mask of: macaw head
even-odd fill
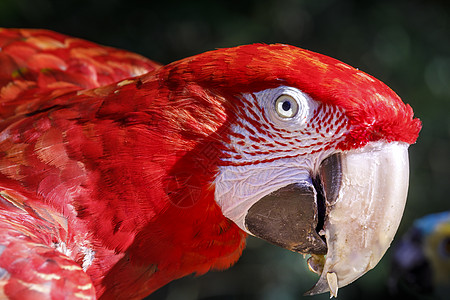
[[[169,65],[158,72],[167,85],[193,90],[199,89],[211,107],[215,107],[214,117],[223,121],[215,132],[220,134],[217,174],[214,179],[215,199],[225,216],[246,232],[293,251],[312,255],[308,262],[311,269],[322,276],[308,295],[329,291],[336,296],[337,289],[350,283],[375,266],[388,248],[398,227],[406,200],[408,184],[408,146],[415,142],[421,127],[420,121],[413,118],[413,112],[393,91],[380,81],[361,71],[329,57],[287,45],[249,45],[204,53]]]
[[[186,88],[193,83],[209,93],[210,105],[223,108],[214,115],[224,120],[218,131],[221,135],[220,153],[215,181],[215,199],[225,216],[246,232],[293,251],[312,255],[308,262],[311,269],[322,276],[308,295],[330,291],[335,296],[338,288],[349,284],[375,266],[388,248],[399,225],[406,200],[409,174],[407,149],[416,139],[421,127],[420,121],[413,118],[413,112],[393,91],[380,81],[361,71],[329,57],[287,45],[249,45],[209,52],[168,65],[167,71],[159,72],[167,84]]]

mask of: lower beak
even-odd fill
[[[253,234],[281,246],[297,252],[312,254],[308,262],[311,270],[321,275],[318,282],[306,295],[312,295],[330,291],[331,295],[336,297],[338,289],[354,281],[376,265],[389,247],[400,223],[406,201],[409,177],[408,144],[395,142],[390,143],[374,142],[362,148],[333,155],[323,162],[318,175],[319,185],[316,180],[307,181],[294,185],[290,185],[261,199],[249,209],[245,220],[247,229]]]

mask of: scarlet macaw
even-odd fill
[[[0,296],[15,299],[92,299],[140,299],[173,280],[192,273],[203,274],[212,269],[225,269],[236,263],[244,248],[247,235],[251,234],[293,251],[312,254],[308,266],[322,276],[309,294],[330,291],[335,297],[338,288],[350,283],[375,266],[389,246],[398,227],[406,199],[408,180],[408,146],[416,141],[421,123],[391,89],[373,77],[332,58],[292,46],[255,44],[207,52],[162,66],[138,55],[44,30],[1,29],[0,34]]]

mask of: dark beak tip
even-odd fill
[[[257,202],[249,209],[245,219],[245,224],[248,230],[254,235],[280,247],[296,252],[304,254],[326,254],[327,250],[327,245],[323,238],[318,234],[316,229],[318,222],[318,211],[315,197],[316,193],[311,182],[306,181],[300,183],[290,184],[264,197]]]

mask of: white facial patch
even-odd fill
[[[234,167],[230,166],[220,168],[219,174],[215,181],[215,199],[221,208],[224,215],[235,222],[241,229],[251,234],[245,226],[245,217],[249,209],[252,205],[263,197],[289,184],[305,180],[309,180],[309,173],[298,165],[301,161],[295,162],[295,158],[294,159],[280,160],[269,163]]]
[[[347,131],[349,126],[346,118],[342,111],[332,106],[319,103],[298,89],[291,87],[282,86],[277,88],[264,90],[256,93],[242,95],[240,106],[236,108],[237,120],[231,124],[230,143],[226,145],[227,158],[223,159],[224,165],[220,166],[218,175],[215,180],[215,200],[221,208],[224,215],[235,222],[240,228],[247,232],[244,223],[248,209],[261,198],[281,188],[293,183],[309,180],[317,171],[321,161],[335,151],[336,144],[343,139],[343,134]]]

